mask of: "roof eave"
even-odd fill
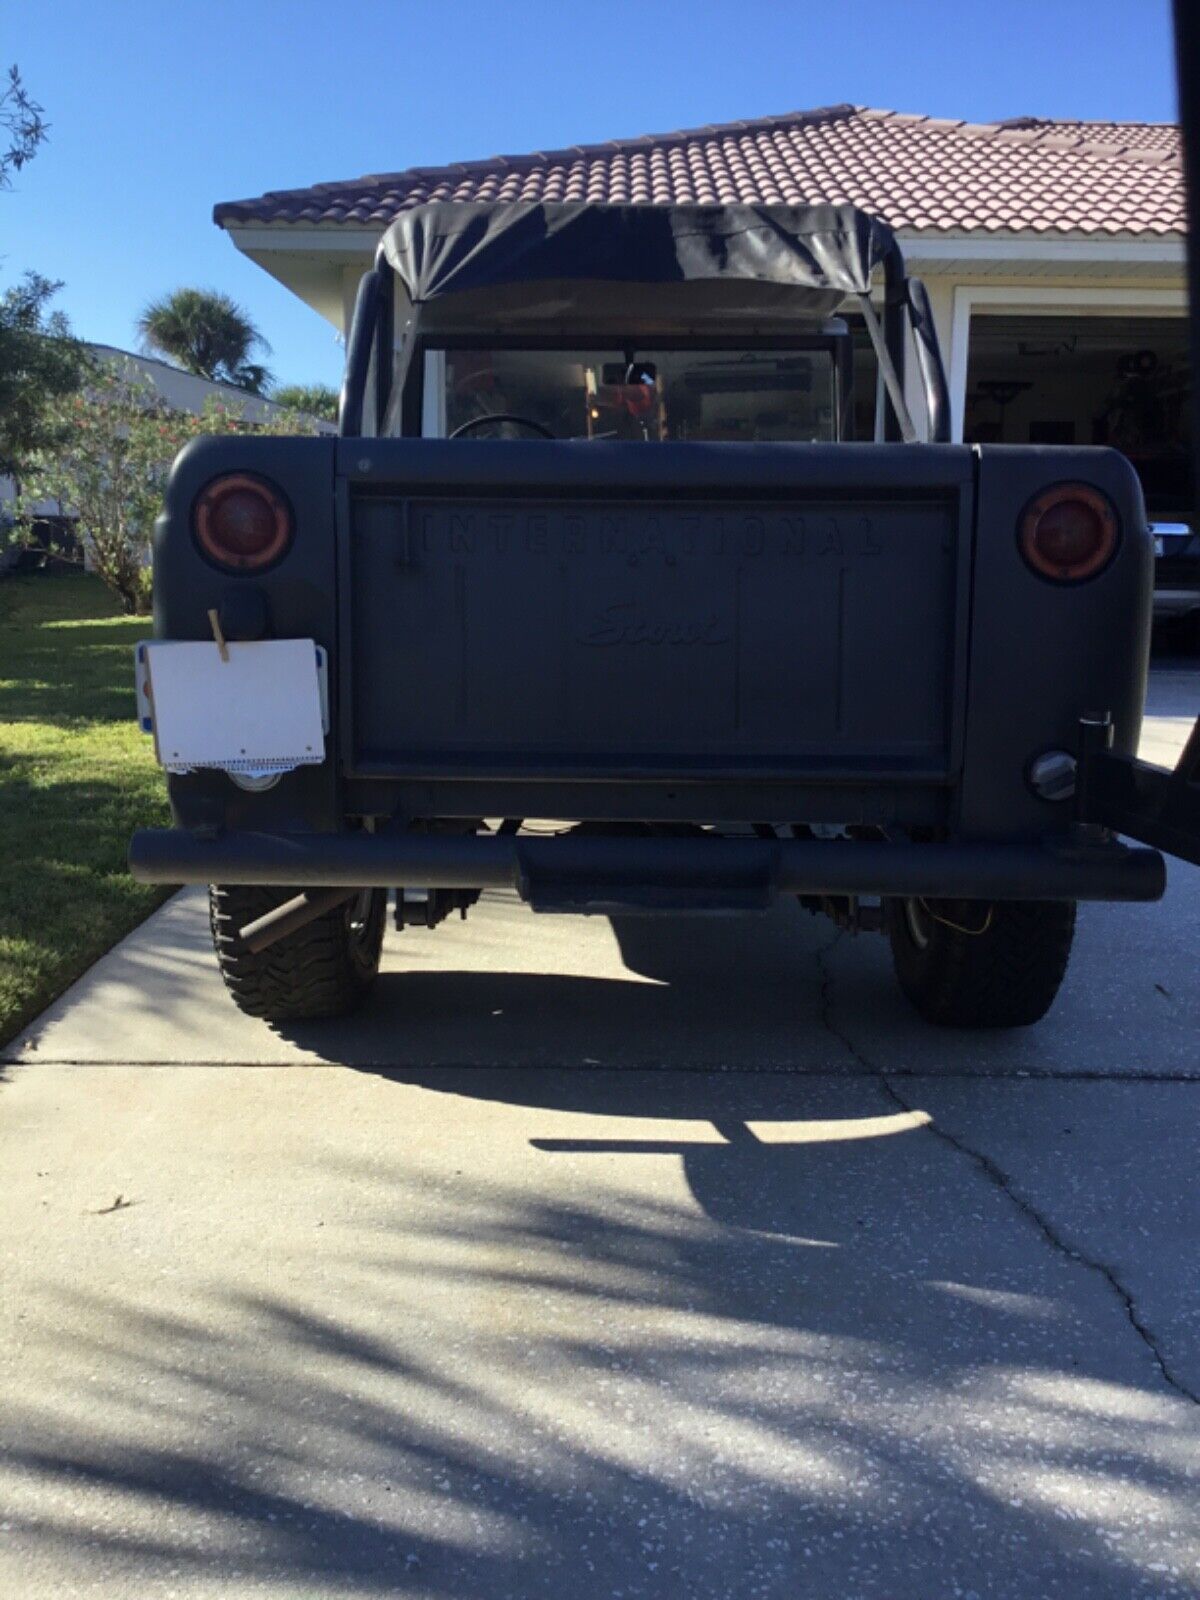
[[[965,257],[991,261],[1031,259],[1072,261],[1097,260],[1182,263],[1185,255],[1185,234],[1178,230],[1094,231],[1052,229],[959,229],[943,227],[916,229],[899,225],[894,231],[908,258],[932,261]],[[350,256],[371,253],[384,230],[385,224],[353,222],[293,222],[282,221],[228,222],[221,224],[238,248],[247,254],[261,250],[294,252],[317,251]]]
[[[990,264],[1032,262],[1061,265],[1066,268],[1087,263],[1139,266],[1155,265],[1182,266],[1185,260],[1185,236],[1181,231],[1093,232],[1056,230],[910,229],[899,225],[895,233],[908,262],[933,263],[957,261],[976,261]]]

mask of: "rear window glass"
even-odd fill
[[[450,349],[426,369],[441,379],[445,435],[464,428],[466,437],[712,441],[823,441],[834,439],[835,390],[832,356],[827,350],[779,351],[749,350],[492,350]]]

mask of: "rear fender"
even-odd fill
[[[333,483],[335,440],[325,437],[247,436],[209,436],[191,442],[175,460],[154,538],[154,635],[161,640],[200,640],[211,636],[207,613],[230,591],[260,589],[266,601],[269,638],[311,638],[334,658],[336,642],[336,575]],[[274,788],[262,794],[245,794],[223,773],[205,772],[167,778],[173,812],[180,826],[266,829],[329,830],[340,825],[334,726],[326,763],[285,774]],[[201,489],[217,475],[249,471],[274,481],[293,507],[296,529],[292,545],[280,561],[261,576],[237,576],[218,570],[203,557],[192,534],[192,507]]]
[[[1041,801],[1030,789],[1025,777],[1031,757],[1051,749],[1077,750],[1079,717],[1086,711],[1112,712],[1117,753],[1133,754],[1139,738],[1149,658],[1153,557],[1140,484],[1130,463],[1116,451],[1098,448],[978,446],[979,472],[968,691],[959,826],[964,835],[998,839],[1030,836],[1066,826],[1069,803]],[[1073,586],[1047,581],[1028,568],[1018,549],[1017,528],[1023,507],[1043,488],[1068,479],[1101,487],[1116,507],[1122,534],[1115,557],[1098,577]]]

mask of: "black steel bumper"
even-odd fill
[[[292,887],[512,888],[537,909],[578,910],[632,909],[661,910],[752,909],[767,905],[776,894],[917,896],[996,900],[1153,901],[1164,893],[1166,868],[1157,850],[1106,843],[1081,846],[971,842],[924,844],[897,842],[658,837],[389,834],[259,834],[240,832],[206,837],[183,830],[142,830],[133,835],[130,868],[139,881],[173,884],[204,882]]]

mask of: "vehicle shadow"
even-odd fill
[[[1124,1074],[1155,1055],[1163,1065],[1195,1061],[1189,1011],[1167,1016],[1157,983],[1179,997],[1200,996],[1185,958],[1141,936],[1158,907],[1084,907],[1072,968],[1051,1013],[1034,1028],[1007,1030],[950,1030],[927,1025],[898,991],[886,938],[871,933],[854,938],[788,900],[759,916],[580,919],[533,917],[525,906],[491,900],[466,925],[389,935],[383,970],[362,1010],[334,1021],[276,1024],[277,1034],[316,1059],[360,1067],[543,1066],[993,1076],[1086,1070]],[[1148,1001],[1152,1031],[1137,1041],[1120,1022],[1124,1006]],[[1183,883],[1172,898],[1193,921]],[[1105,979],[1119,965],[1123,991]]]
[[[842,1042],[823,1026],[823,955],[836,935],[830,926],[785,903],[761,917],[596,919],[583,926],[565,919],[531,919],[524,908],[488,907],[462,937],[471,965],[446,967],[444,955],[458,935],[456,924],[430,934],[408,930],[398,936],[365,1007],[335,1022],[277,1024],[276,1032],[305,1052],[339,1064],[372,1067],[479,1066],[656,1067],[834,1071],[859,1070]],[[864,955],[879,1009],[900,1009],[883,943]],[[505,929],[504,943],[488,944],[497,925]],[[433,940],[438,966],[427,962]],[[513,957],[529,961],[520,971]]]

